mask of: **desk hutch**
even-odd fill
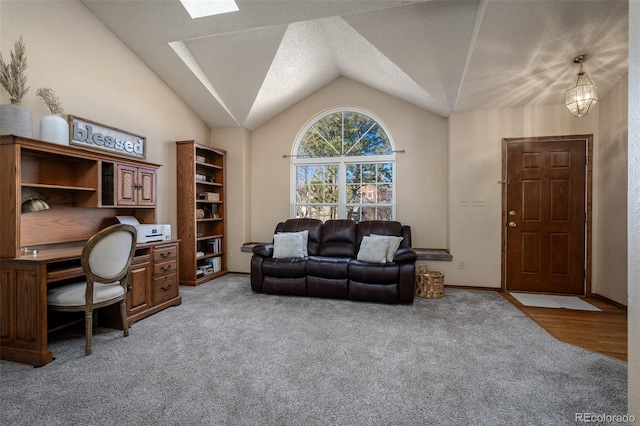
[[[48,347],[48,333],[55,328],[47,316],[47,287],[83,278],[80,260],[83,244],[96,232],[117,222],[115,216],[135,216],[140,223],[156,223],[157,172],[159,165],[74,146],[60,145],[24,137],[0,135],[0,237],[0,358],[39,366],[52,362],[52,353]],[[127,304],[129,325],[164,308],[181,303],[178,284],[179,262],[179,239],[153,243],[138,244],[132,266]],[[21,214],[21,203],[31,198],[44,200],[52,207],[48,210]],[[115,322],[107,310],[103,316],[106,323]],[[24,253],[21,248],[38,249],[37,254]]]

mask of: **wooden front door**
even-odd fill
[[[510,290],[582,295],[586,294],[586,235],[587,205],[586,201],[587,175],[587,151],[590,137],[569,137],[514,139],[504,139],[506,190],[504,209],[504,249],[505,289]]]

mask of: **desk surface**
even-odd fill
[[[36,254],[25,254],[13,259],[0,259],[7,261],[33,262],[46,263],[72,259],[81,257],[82,252],[85,242],[81,242],[76,245],[70,245],[61,247],[49,248],[39,248]]]
[[[0,259],[0,262],[7,261],[29,262],[44,263],[48,263],[68,260],[81,257],[83,248],[87,241],[80,241],[80,242],[50,247],[42,246],[33,248],[38,249],[37,254],[25,254],[15,258],[8,258]],[[140,243],[136,244],[136,250],[144,249],[164,244],[171,244],[180,241],[172,239],[159,242],[147,243]]]
[[[37,248],[37,254],[26,254],[16,258],[4,259],[0,259],[0,266],[10,263],[35,266],[38,265],[46,265],[46,283],[55,282],[71,278],[76,278],[84,275],[80,262],[83,248],[86,242],[82,241],[80,242],[51,247],[41,246]],[[181,240],[166,240],[166,241],[150,243],[140,243],[136,244],[136,250],[142,250],[147,249],[153,246],[158,246],[164,244],[174,244]]]

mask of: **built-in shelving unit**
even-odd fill
[[[200,144],[194,141],[177,141],[178,237],[182,240],[180,258],[180,285],[198,285],[223,275],[227,273],[226,264],[225,189],[225,151]]]

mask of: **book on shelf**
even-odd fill
[[[197,273],[201,275],[209,275],[218,272],[222,270],[222,258],[220,256],[207,259],[200,264],[197,269]]]
[[[218,253],[222,251],[222,240],[219,236],[215,238],[211,239],[208,240],[208,251],[211,253]]]

